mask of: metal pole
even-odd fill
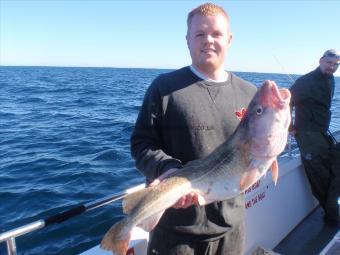
[[[85,208],[86,212],[97,208],[113,202],[119,200],[123,198],[127,195],[134,192],[142,189],[145,188],[145,184],[141,184],[126,190],[124,193],[118,194],[114,196],[110,196],[102,199],[93,201],[85,204]]]
[[[17,237],[52,224],[64,222],[70,218],[74,217],[83,213],[91,210],[105,205],[121,199],[125,197],[129,194],[134,192],[140,190],[145,187],[145,184],[140,184],[140,185],[130,188],[121,193],[101,199],[90,202],[86,204],[75,207],[61,213],[56,214],[44,219],[39,220],[28,224],[0,234],[0,243],[6,241],[7,245],[7,250],[9,255],[16,255],[16,250],[15,237]]]
[[[11,237],[13,238],[8,239],[6,243],[7,243],[7,251],[8,255],[16,255],[17,253],[16,249],[15,238]]]
[[[292,135],[289,135],[288,144],[288,156],[291,157],[292,157]]]
[[[0,242],[7,241],[5,240],[9,240],[12,238],[16,238],[14,237],[20,236],[33,231],[44,227],[45,226],[45,222],[43,220],[39,220],[32,223],[28,224],[0,234]]]

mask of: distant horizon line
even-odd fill
[[[69,66],[49,65],[0,65],[0,69],[2,67],[34,67],[53,68],[105,68],[124,69],[147,69],[166,70],[176,70],[180,68],[173,68],[153,67],[124,67],[104,66]],[[226,70],[231,72],[248,73],[262,73],[267,74],[265,73],[272,74],[287,74],[285,73],[273,72],[269,72],[249,71],[238,71],[232,70],[234,71],[228,70]],[[291,75],[302,75],[304,74],[290,73],[288,74]]]
[[[2,67],[33,67],[52,68],[104,68],[123,69],[147,69],[166,70],[176,70],[180,68],[172,68],[152,67],[123,67],[103,66],[68,66],[40,65],[42,66],[36,65],[0,65],[0,69]],[[269,72],[249,71],[236,71],[226,70],[228,71],[238,73],[236,72],[243,73],[254,73],[273,74],[292,75],[302,76],[303,75],[307,73],[300,74],[302,73],[289,73]],[[338,75],[334,75],[334,77],[339,78],[340,78],[340,74]]]

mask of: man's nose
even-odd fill
[[[337,69],[339,65],[335,64],[334,64],[330,66],[331,71],[334,73]]]
[[[207,36],[206,34],[206,42],[211,43],[213,42],[213,36],[212,36],[208,34]]]

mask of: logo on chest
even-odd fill
[[[240,120],[242,120],[242,119],[245,115],[247,111],[247,109],[243,108],[239,109],[241,110],[235,112],[236,117]]]

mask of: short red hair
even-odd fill
[[[227,13],[222,7],[212,3],[205,3],[201,5],[192,10],[188,15],[187,20],[187,24],[188,32],[193,18],[195,15],[210,16],[215,16],[219,14],[223,15],[229,23],[229,17]]]

